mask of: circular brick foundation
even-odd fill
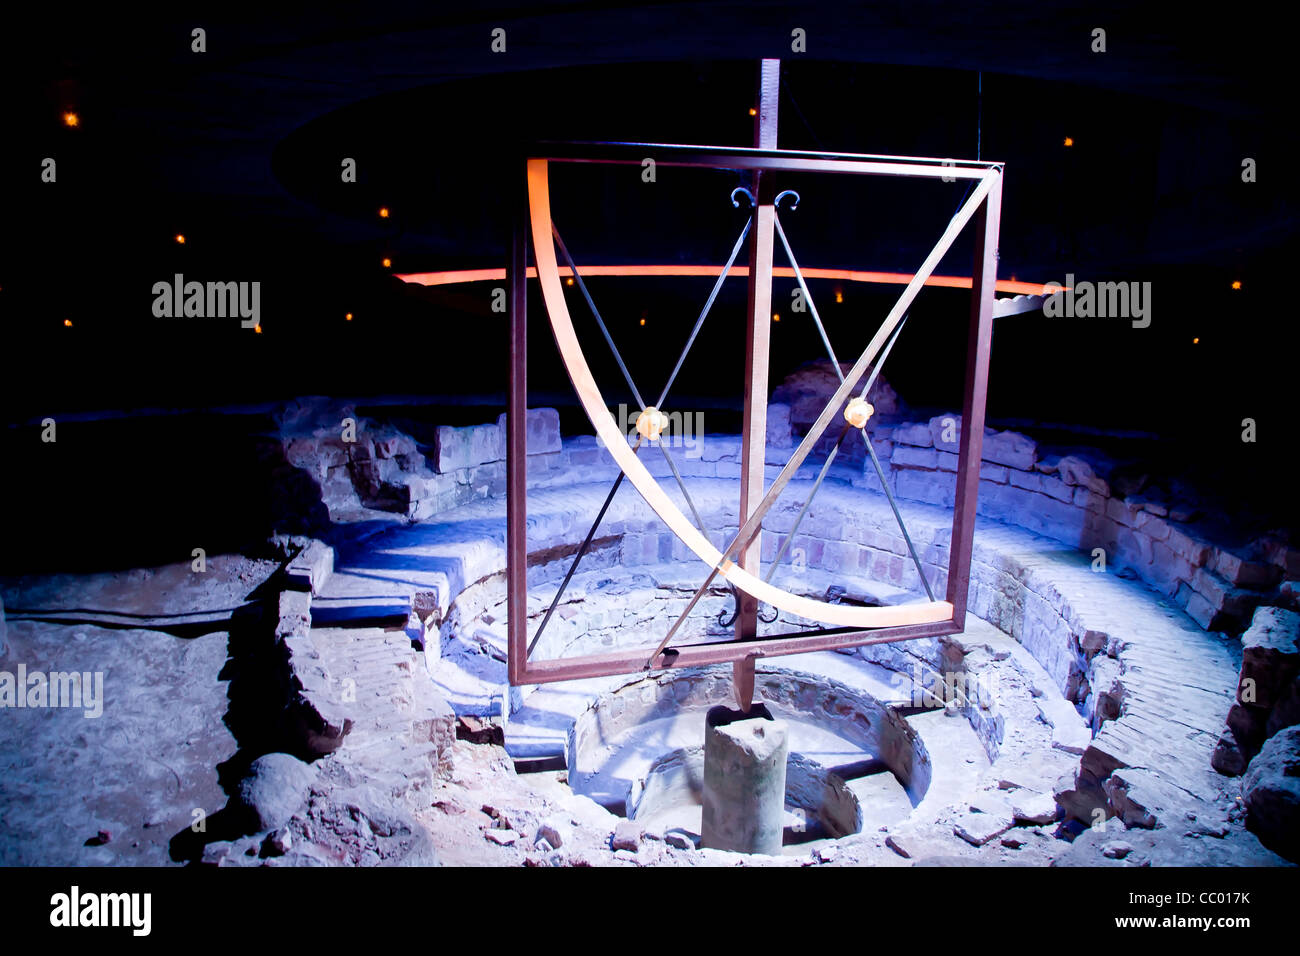
[[[893,820],[920,802],[930,785],[931,763],[925,745],[914,729],[895,711],[868,694],[828,678],[783,670],[770,670],[756,675],[756,697],[791,728],[790,756],[787,765],[787,845],[860,832],[865,812],[850,780],[887,773],[898,793]],[[699,810],[705,716],[710,707],[729,702],[731,689],[724,673],[690,669],[635,680],[597,697],[574,722],[568,736],[569,785],[615,812],[671,830]]]

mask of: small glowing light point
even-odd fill
[[[773,321],[775,322],[779,322],[780,320],[780,315],[775,313],[773,315]]]
[[[185,244],[187,238],[182,234],[178,234],[173,238],[177,244]]]
[[[757,115],[757,111],[756,108],[751,107],[749,110],[749,115],[752,117]]]
[[[835,301],[838,305],[843,303],[843,291],[835,291]]]
[[[643,316],[639,321],[640,326],[645,326],[646,324],[646,320]]]
[[[1200,339],[1198,338],[1200,337],[1194,337],[1192,341],[1193,341],[1193,344],[1199,344]]]
[[[1074,144],[1073,138],[1068,136],[1064,138],[1063,146],[1067,147],[1072,147]]]
[[[378,211],[378,215],[382,218],[388,218],[390,214],[390,210],[386,207],[381,207]]]
[[[1234,280],[1231,285],[1232,290],[1239,290],[1242,288],[1242,284],[1240,280]]]
[[[861,397],[856,397],[847,404],[844,413],[845,420],[854,428],[862,428],[874,413],[874,407]]]
[[[62,118],[65,125],[74,128],[79,126],[79,115],[75,112],[70,111],[64,113]]]
[[[573,277],[568,277],[566,280],[566,285],[573,286],[575,281]]]
[[[259,323],[254,328],[254,332],[257,334],[261,334],[263,330]]]
[[[382,266],[385,268],[390,268],[392,264],[391,258],[384,258],[382,261]]]
[[[669,420],[666,414],[653,406],[649,406],[641,412],[636,421],[636,430],[642,437],[652,441],[658,440],[663,431],[669,426]]]
[[[347,312],[345,315],[345,320],[349,322],[353,320],[353,313]]]
[[[66,327],[72,327],[73,323],[70,319],[64,319],[62,324]]]

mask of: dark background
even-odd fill
[[[1151,282],[1152,326],[1134,330],[1126,319],[1050,320],[1035,312],[997,322],[988,405],[991,421],[1026,427],[1054,423],[1158,435],[1147,447],[1193,479],[1286,516],[1297,333],[1289,293],[1294,271],[1294,194],[1287,168],[1296,144],[1284,28],[1269,11],[1204,19],[1185,6],[1076,3],[758,4],[371,5],[348,12],[212,4],[146,14],[58,7],[0,31],[5,85],[0,191],[0,360],[8,497],[45,493],[37,513],[85,490],[89,462],[159,461],[173,445],[201,458],[244,457],[203,477],[211,497],[253,465],[216,416],[152,426],[138,412],[255,406],[308,394],[359,398],[401,395],[435,403],[443,421],[489,421],[504,400],[507,317],[489,311],[492,282],[432,289],[402,283],[392,273],[503,266],[520,143],[540,138],[750,145],[758,58],[782,57],[781,147],[993,159],[1006,162],[999,277],[1035,281],[1077,279]],[[722,263],[744,219],[726,199],[742,175],[662,169],[652,186],[632,167],[573,167],[554,173],[555,219],[577,261]],[[804,203],[782,217],[801,265],[913,272],[963,200],[964,183],[794,178]],[[656,393],[709,289],[709,279],[593,279],[590,287],[644,390]],[[967,293],[930,287],[923,291],[885,373],[907,402],[924,411],[959,406]],[[710,409],[709,430],[729,430],[741,387],[744,284],[726,289],[675,390],[677,408]],[[151,286],[181,271],[187,279],[262,282],[262,334],[228,321],[153,318]],[[902,287],[811,283],[841,359],[855,358]],[[61,448],[58,468],[20,465],[47,414],[66,421],[133,411],[133,430],[92,455]],[[793,280],[777,280],[772,383],[822,351],[808,316],[786,316]],[[534,325],[530,373],[535,405],[573,403],[543,324]],[[588,349],[610,403],[628,400],[600,349]],[[968,237],[936,272],[970,275]],[[1259,443],[1240,442],[1242,418],[1257,419]],[[342,157],[357,159],[358,183],[340,182]],[[41,159],[57,159],[57,184],[40,182]],[[807,54],[790,53],[792,28],[807,30]],[[1258,160],[1258,183],[1241,182],[1242,158]],[[191,53],[190,30],[207,29],[207,53]],[[490,30],[507,29],[507,53],[492,54]],[[1107,53],[1091,52],[1093,27],[1107,29]]]

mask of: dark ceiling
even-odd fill
[[[4,323],[7,419],[21,422],[55,410],[249,403],[301,393],[499,393],[504,385],[504,337],[480,286],[432,292],[397,282],[391,272],[502,264],[514,150],[525,139],[620,139],[748,144],[757,59],[782,57],[781,147],[1001,159],[1007,164],[1000,275],[1044,281],[1076,276],[1153,282],[1156,292],[1151,330],[1005,320],[996,338],[992,413],[1150,428],[1169,426],[1211,381],[1223,421],[1278,413],[1295,332],[1281,318],[1280,282],[1292,264],[1294,194],[1280,170],[1295,150],[1289,85],[1276,76],[1289,34],[1268,10],[1209,19],[1184,6],[1105,3],[923,3],[886,4],[660,3],[611,8],[591,3],[441,5],[389,3],[348,10],[220,5],[134,16],[50,7],[0,38],[6,80],[0,318]],[[581,261],[722,261],[738,222],[724,198],[736,176],[672,180],[654,194],[626,188],[603,172],[561,191],[556,214]],[[962,199],[960,184],[819,186],[809,183],[789,230],[805,264],[912,271]],[[150,315],[152,283],[174,275],[263,281],[263,336],[228,325],[164,323]],[[708,287],[686,282],[671,290],[640,282],[599,287],[612,315],[692,318]],[[942,376],[900,345],[896,378],[917,405],[948,402]],[[938,336],[953,332],[940,314],[963,312],[951,293],[927,293]],[[816,338],[786,330],[785,363],[815,357]],[[860,315],[884,314],[891,290],[854,290]],[[342,156],[358,159],[358,183],[340,182]],[[39,182],[44,157],[57,159],[57,184]],[[969,261],[957,251],[939,271],[966,274]],[[1258,161],[1258,183],[1241,182],[1242,158]],[[191,53],[192,28],[206,29],[207,53]],[[490,51],[492,28],[506,29],[506,53]],[[792,29],[806,30],[807,53],[790,51]],[[1092,52],[1094,28],[1106,30],[1106,52]],[[849,342],[862,331],[842,320]]]

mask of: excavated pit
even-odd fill
[[[755,688],[757,697],[788,727],[791,747],[787,767],[785,845],[803,853],[810,841],[838,838],[905,819],[925,795],[931,780],[931,761],[919,734],[895,711],[868,694],[827,678],[785,671],[758,673]],[[569,781],[574,790],[654,831],[679,834],[698,844],[700,829],[705,715],[710,707],[730,701],[731,687],[724,670],[688,670],[636,680],[601,696],[574,723],[568,738]]]

